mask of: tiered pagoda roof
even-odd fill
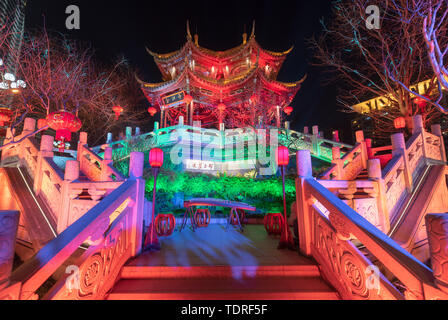
[[[250,125],[258,120],[259,115],[256,109],[260,109],[265,117],[265,122],[270,122],[278,112],[277,108],[286,108],[293,100],[305,79],[292,83],[281,82],[277,80],[278,74],[287,56],[293,48],[283,52],[274,52],[263,49],[256,41],[254,29],[249,38],[244,34],[242,44],[229,50],[223,51],[213,51],[199,46],[198,36],[192,37],[188,27],[187,29],[187,42],[180,50],[165,54],[159,54],[148,50],[160,70],[164,81],[160,83],[147,83],[140,80],[143,91],[151,104],[164,110],[163,97],[182,90],[193,97],[195,103],[200,105],[201,113],[210,113],[210,119],[200,118],[200,120],[213,122],[213,114],[220,103],[226,104],[229,112],[232,108],[239,109],[233,114],[246,114],[238,119],[225,118],[227,126]],[[176,117],[172,113],[171,118]]]

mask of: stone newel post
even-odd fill
[[[398,133],[391,136],[392,142],[392,149],[393,147],[392,155],[394,156],[398,155],[402,155],[404,160],[404,169],[406,186],[409,192],[411,192],[413,187],[412,173],[410,172],[409,167],[409,161],[408,157],[406,153],[406,146],[405,139],[403,133]]]
[[[381,232],[388,233],[390,229],[390,218],[387,206],[386,187],[383,179],[382,172],[381,163],[379,159],[373,159],[368,161],[368,175],[369,179],[377,182],[379,188],[377,198],[378,211],[380,223],[382,227]]]
[[[0,290],[6,288],[9,284],[9,278],[12,271],[15,249],[16,238],[19,221],[20,213],[16,211],[0,211]]]
[[[297,169],[298,177],[296,181],[296,199],[298,223],[300,250],[302,254],[309,256],[311,255],[311,247],[312,231],[308,200],[305,188],[306,188],[305,183],[306,179],[312,178],[313,172],[311,158],[311,154],[309,150],[302,150],[297,152]]]
[[[35,173],[34,182],[33,188],[36,195],[39,195],[41,190],[42,184],[42,164],[43,158],[48,157],[53,158],[54,154],[53,150],[54,146],[54,137],[45,135],[41,137],[41,143],[40,150],[38,153],[38,157],[36,169]]]
[[[144,211],[145,201],[145,180],[143,179],[144,165],[144,154],[140,152],[132,152],[130,156],[129,179],[136,180],[136,185],[135,200],[132,205],[133,213],[132,227],[131,234],[131,238],[133,242],[132,251],[132,255],[136,256],[141,253],[143,246]]]
[[[74,221],[69,221],[70,217],[70,203],[73,198],[78,195],[78,192],[71,194],[70,189],[70,184],[75,181],[79,179],[80,175],[80,165],[79,161],[73,160],[66,162],[65,172],[64,177],[64,181],[62,182],[61,195],[61,200],[60,209],[57,215],[57,233],[60,234]]]
[[[440,124],[434,124],[436,125],[432,125],[431,130],[432,134],[436,135],[437,136],[441,139],[441,143],[440,150],[441,148],[442,161],[445,162],[447,161],[447,158],[445,146],[444,139],[441,128]]]
[[[448,214],[428,214],[426,217],[426,225],[428,236],[433,272],[436,279],[436,283],[441,290],[448,292]]]

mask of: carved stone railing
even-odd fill
[[[221,130],[202,128],[200,123],[195,123],[194,127],[185,125],[182,116],[178,125],[161,129],[156,121],[154,131],[146,134],[140,134],[140,129],[134,137],[132,134],[132,128],[127,128],[127,134],[124,140],[116,141],[112,141],[112,134],[108,134],[108,138],[105,145],[95,147],[91,149],[97,154],[101,154],[107,148],[113,148],[113,153],[112,160],[115,162],[124,160],[128,158],[130,153],[134,151],[145,152],[155,147],[161,147],[172,146],[182,141],[201,141],[203,145],[225,149],[227,145],[240,144],[255,145],[262,133],[251,127],[226,130],[224,126],[221,126]],[[279,134],[278,141],[283,145],[289,147],[292,152],[300,150],[309,150],[316,157],[328,162],[332,162],[332,149],[336,147],[341,149],[341,154],[345,156],[346,150],[353,150],[353,146],[336,141],[324,139],[318,131],[318,126],[313,127],[313,134],[309,134],[306,127],[304,133],[294,131],[289,129],[289,123],[285,122],[285,128],[266,128],[266,134],[271,130],[277,130]]]
[[[142,242],[144,201],[143,153],[131,153],[130,178],[97,205],[79,219],[12,274],[10,278],[10,285],[0,293],[0,299],[25,300],[44,298],[49,299],[93,299],[97,300],[104,299],[107,293],[113,286],[123,265],[131,258],[136,256],[141,252]],[[57,284],[43,298],[37,295],[38,289],[51,277],[57,278]],[[89,246],[77,260],[70,260],[75,252],[79,251],[80,245]]]
[[[358,131],[356,134],[357,145],[350,151],[341,158],[341,152],[339,147],[333,147],[332,154],[333,164],[331,168],[321,175],[322,180],[354,180],[362,171],[367,169],[367,160],[368,160],[366,144],[364,139],[364,135],[362,131]]]
[[[432,271],[380,231],[312,177],[311,157],[309,151],[299,151],[297,155],[298,178],[296,183],[300,249],[303,254],[313,257],[318,263],[325,278],[331,283],[344,299],[363,299],[367,300],[388,299],[430,299],[437,298],[448,299],[448,295],[438,288]],[[357,249],[362,246],[378,260],[377,265],[367,258],[366,254]],[[391,274],[386,277],[385,271]],[[323,207],[327,214],[322,211]]]

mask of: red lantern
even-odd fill
[[[55,140],[59,142],[58,145],[60,152],[64,152],[66,147],[65,143],[71,141],[71,133],[77,132],[81,129],[82,125],[81,121],[77,117],[71,113],[64,111],[60,111],[49,114],[47,117],[47,123],[49,127],[56,131],[56,136]]]
[[[184,103],[188,105],[190,105],[193,101],[194,100],[192,96],[190,95],[185,95],[184,99]]]
[[[209,210],[207,209],[198,209],[195,214],[194,219],[195,223],[198,228],[204,228],[208,227],[211,221],[211,214]]]
[[[5,122],[6,122],[10,121],[10,117],[8,115],[4,114],[0,114],[0,125],[1,127],[5,126]]]
[[[153,107],[151,107],[148,109],[148,113],[153,117],[157,114],[157,109]]]
[[[153,148],[155,149],[150,150],[149,158],[149,162],[152,168],[160,168],[163,166],[164,160],[164,155],[163,150],[162,150],[158,148]]]
[[[404,117],[399,117],[394,120],[394,125],[397,130],[400,130],[405,128],[406,126],[406,121]]]
[[[235,213],[235,210],[232,210],[230,220],[231,225],[233,226],[237,226],[239,225],[236,213],[238,214],[239,221],[241,225],[245,223],[244,222],[246,219],[246,214],[244,210],[237,209]]]
[[[280,166],[288,166],[289,162],[289,150],[287,147],[281,146],[277,148],[276,157],[277,165]]]
[[[417,97],[414,99],[414,103],[421,108],[426,106],[428,104],[427,100],[424,99],[420,97]],[[425,97],[429,99],[429,97],[425,96],[423,97]]]
[[[123,107],[119,106],[114,106],[112,109],[115,114],[116,118],[116,121],[118,121],[119,117],[120,117],[124,110]]]
[[[270,213],[265,216],[264,223],[264,225],[266,230],[269,235],[281,235],[284,224],[284,218],[282,214],[280,213]]]
[[[288,116],[290,116],[294,110],[293,107],[289,106],[285,108],[284,111]]]
[[[227,108],[225,104],[221,103],[220,103],[217,108],[219,110],[217,111],[224,112],[225,112]]]
[[[173,214],[159,214],[156,219],[155,222],[156,231],[158,236],[161,237],[167,237],[172,235],[175,229],[176,223],[175,218]]]

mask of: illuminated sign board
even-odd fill
[[[214,162],[198,160],[187,160],[186,163],[186,169],[189,170],[197,170],[214,171],[216,167]]]
[[[185,92],[183,91],[181,91],[170,95],[163,98],[162,97],[162,102],[165,107],[169,107],[183,102],[185,97]]]

